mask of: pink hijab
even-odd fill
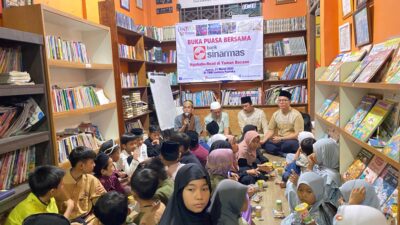
[[[234,153],[233,154],[233,161],[231,170],[234,172],[237,172],[238,170],[238,162],[237,160],[238,156],[238,152]],[[232,135],[226,135],[228,142],[231,143],[236,137]],[[236,143],[237,148],[238,148],[238,144]],[[232,152],[233,150],[233,145],[232,147]]]
[[[208,156],[207,165],[206,163],[206,168],[210,175],[220,175],[226,178],[227,178],[229,172],[232,166],[233,160],[233,153],[231,149],[214,149]]]
[[[250,149],[249,146],[251,142],[252,142],[254,138],[259,137],[259,136],[258,132],[254,131],[250,131],[246,132],[244,139],[239,145],[238,159],[243,158],[247,160],[248,165],[254,164],[252,163],[255,162],[256,158],[256,150],[258,149]]]

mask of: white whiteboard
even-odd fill
[[[170,84],[170,79],[162,73],[147,73],[150,81],[150,86],[157,116],[159,124],[161,130],[164,130],[174,128],[174,120],[177,114],[172,92]]]

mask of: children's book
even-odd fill
[[[340,54],[336,56],[336,57],[328,67],[318,80],[321,81],[329,81],[331,76],[339,69],[337,69],[341,64],[341,62],[344,55],[343,53]]]
[[[334,100],[338,95],[338,93],[334,93],[332,94],[326,99],[325,100],[321,107],[317,113],[318,115],[322,116],[324,115],[326,111]]]
[[[376,129],[383,121],[391,110],[393,106],[393,103],[383,100],[378,100],[371,110],[365,117],[358,127],[354,131],[352,135],[357,138],[365,142],[369,139]]]
[[[383,152],[384,154],[397,161],[398,162],[400,162],[399,150],[400,146],[400,127],[399,127],[395,134],[392,137],[386,146],[384,147]]]
[[[343,173],[342,177],[344,181],[345,182],[351,180],[357,179],[366,167],[371,160],[374,155],[368,151],[364,149],[361,149],[356,158],[353,162],[349,167],[346,172]]]
[[[387,83],[393,78],[397,71],[399,71],[400,67],[400,52],[398,49],[396,53],[395,53],[389,68],[385,76],[382,80]]]
[[[386,201],[387,201],[389,197],[394,191],[397,187],[398,183],[398,173],[399,171],[391,165],[387,165],[380,175],[379,176],[375,181],[373,185],[380,201],[380,206],[383,206]]]
[[[350,134],[354,133],[353,132],[358,126],[362,121],[367,114],[371,109],[377,100],[375,96],[371,95],[366,95],[362,98],[361,103],[356,110],[355,114],[352,117],[349,121],[344,128],[344,130]]]
[[[383,159],[376,155],[375,155],[360,176],[359,179],[365,179],[365,181],[371,184],[373,184],[378,176],[380,174],[387,164]]]
[[[393,49],[387,49],[389,50],[385,50],[378,53],[373,56],[373,60],[369,63],[359,75],[355,81],[357,83],[364,83],[369,82],[386,63],[391,56],[393,52]]]
[[[323,118],[333,124],[335,124],[336,124],[336,126],[339,119],[339,96],[336,96],[336,97],[324,114]]]
[[[383,205],[381,209],[381,210],[386,216],[395,217],[395,218],[397,217],[398,205],[398,191],[399,190],[395,189],[388,199]]]

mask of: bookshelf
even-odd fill
[[[75,128],[82,123],[91,123],[98,126],[100,132],[105,139],[118,139],[118,120],[112,51],[111,50],[111,39],[110,28],[90,22],[44,5],[39,4],[29,6],[19,7],[15,7],[4,10],[3,15],[3,23],[5,27],[17,29],[43,35],[46,43],[46,49],[43,54],[45,55],[45,71],[47,82],[46,88],[49,96],[53,96],[52,86],[57,86],[62,89],[89,85],[93,85],[97,88],[103,89],[105,96],[111,101],[108,103],[94,104],[94,106],[75,107],[66,111],[60,111],[56,109],[56,104],[49,100],[50,109],[50,118],[52,127],[51,140],[57,140],[57,132],[61,132],[67,128]],[[50,46],[47,36],[55,36],[62,40],[84,44],[89,62],[83,63],[83,60],[68,61],[52,58],[53,50]],[[57,142],[53,141],[53,158],[57,165],[62,166],[58,159],[59,152]],[[84,55],[84,48],[71,48],[78,52],[80,56]],[[69,52],[65,50],[62,54],[67,55]]]
[[[53,153],[51,149],[52,145],[51,132],[46,81],[44,70],[44,64],[42,55],[43,45],[43,36],[31,33],[5,28],[0,28],[0,47],[21,47],[22,67],[22,71],[27,71],[30,75],[34,85],[8,85],[4,84],[0,86],[0,105],[6,104],[10,102],[14,103],[23,101],[29,97],[33,98],[45,115],[44,119],[34,126],[26,133],[14,136],[6,137],[0,139],[0,156],[3,163],[7,154],[12,154],[24,147],[31,146],[35,146],[35,165],[54,164]],[[15,192],[13,195],[0,201],[0,214],[6,212],[14,207],[28,195],[29,191],[29,185],[25,182],[11,187]],[[8,171],[3,165],[2,172]]]

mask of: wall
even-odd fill
[[[306,15],[307,9],[307,0],[297,0],[297,2],[288,4],[276,5],[276,0],[264,0],[263,3],[263,15],[265,19],[273,19],[278,18],[295,17],[302,16]]]
[[[150,24],[151,24],[158,27],[174,25],[179,22],[179,13],[176,8],[176,7],[178,0],[172,0],[172,3],[168,4],[165,4],[157,5],[155,0],[152,0],[150,6],[150,14],[149,12],[150,18]],[[174,8],[172,13],[164,14],[156,14],[156,9],[159,8],[164,8],[166,7],[170,7]]]

